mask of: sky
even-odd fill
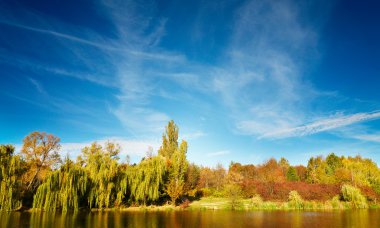
[[[0,144],[14,144],[19,151],[23,138],[32,131],[44,131],[61,137],[61,155],[77,156],[83,147],[94,141],[103,143],[109,140],[122,146],[121,159],[128,155],[137,163],[151,146],[157,152],[166,123],[172,118],[179,127],[180,139],[188,141],[188,160],[201,165],[215,166],[218,162],[227,167],[231,161],[247,164],[259,164],[271,158],[286,157],[292,165],[305,164],[311,156],[326,155],[332,152],[338,155],[369,157],[380,165],[380,25],[379,2],[375,0],[358,1],[260,0],[181,1],[43,0],[28,1],[4,0],[0,2]]]

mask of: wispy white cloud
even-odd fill
[[[34,87],[35,87],[38,92],[42,94],[46,94],[46,92],[41,84],[41,83],[34,79],[30,77],[28,79]]]
[[[380,118],[380,111],[369,113],[360,113],[349,115],[338,116],[334,116],[326,118],[301,126],[279,129],[277,129],[271,132],[267,132],[258,137],[260,138],[282,138],[304,136],[314,134],[327,131],[346,126],[361,122],[366,121],[372,120]],[[247,128],[252,127],[251,125]]]
[[[182,136],[183,139],[188,140],[194,140],[200,138],[204,136],[207,136],[205,135],[207,134],[202,131],[196,131],[194,132],[188,133],[184,133]]]
[[[323,118],[324,114],[336,110],[323,110],[315,114],[310,104],[322,96],[336,96],[328,91],[318,91],[303,74],[306,63],[302,60],[318,54],[318,31],[303,20],[300,6],[290,1],[250,0],[243,3],[234,13],[232,27],[220,60],[211,66],[195,60],[191,62],[185,54],[159,46],[168,33],[167,28],[168,21],[176,19],[157,17],[154,11],[156,7],[154,3],[139,4],[133,1],[96,1],[99,13],[108,19],[116,29],[115,38],[106,38],[92,31],[78,32],[78,28],[72,28],[66,24],[58,26],[31,26],[26,22],[2,20],[1,23],[28,31],[56,38],[62,46],[55,51],[60,54],[63,50],[78,58],[68,64],[76,66],[77,62],[93,70],[73,72],[63,67],[39,65],[34,62],[29,63],[39,70],[49,71],[54,74],[72,77],[111,87],[117,88],[119,93],[114,96],[118,102],[109,106],[108,111],[117,118],[126,129],[133,134],[154,133],[160,132],[171,117],[170,113],[156,103],[160,99],[178,98],[178,90],[191,95],[178,100],[176,104],[188,109],[187,103],[194,103],[193,93],[197,92],[223,109],[226,122],[233,122],[233,131],[240,134],[246,134],[261,138],[282,138],[303,136],[331,130],[356,123],[377,118],[378,113],[360,113],[351,115]],[[188,136],[188,138],[201,137],[201,133]]]
[[[120,52],[118,53],[128,54],[138,58],[145,59],[157,60],[166,61],[174,61],[172,62],[184,61],[184,56],[167,52],[168,53],[146,52],[136,49],[130,49],[116,41],[112,40],[106,41],[93,41],[64,33],[59,32],[52,30],[38,28],[21,24],[14,23],[9,21],[0,21],[1,24],[4,24],[22,29],[25,29],[31,31],[49,35],[78,43],[95,47],[104,50],[102,51]],[[154,43],[158,43],[160,39],[156,38],[155,39]],[[160,28],[157,32],[162,32],[162,24]],[[152,34],[153,37],[156,37],[158,35]]]
[[[356,135],[350,136],[353,138],[365,141],[376,142],[376,143],[380,143],[380,133],[375,133],[377,134],[366,134]]]
[[[223,150],[221,151],[220,151],[209,153],[206,154],[207,157],[213,157],[226,155],[231,153],[230,152],[229,150]]]

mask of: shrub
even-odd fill
[[[354,208],[368,208],[368,206],[366,198],[364,197],[359,189],[350,185],[343,185],[341,189],[341,195],[343,200],[351,203]]]
[[[297,191],[292,191],[289,193],[288,200],[288,204],[290,208],[301,209],[303,208],[303,200],[301,196],[299,195]]]
[[[259,194],[257,194],[253,196],[251,200],[251,203],[253,207],[259,207],[262,203],[263,205],[263,200]]]
[[[235,209],[239,206],[241,197],[242,197],[242,191],[240,186],[239,185],[229,184],[230,185],[226,185],[224,191],[225,191],[225,195],[229,198],[231,207],[231,209]]]

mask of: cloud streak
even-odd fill
[[[297,137],[315,134],[322,132],[329,131],[338,128],[366,121],[374,120],[380,118],[380,110],[375,112],[367,113],[359,113],[350,115],[326,118],[301,126],[276,130],[272,132],[268,132],[258,137],[260,138],[282,138]]]
[[[209,157],[214,157],[221,156],[225,155],[230,154],[230,151],[226,150],[221,150],[223,151],[219,151],[211,153],[207,153],[206,156]]]

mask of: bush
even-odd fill
[[[351,203],[354,208],[368,208],[368,206],[366,198],[364,197],[359,189],[350,185],[343,185],[341,189],[341,195],[343,200]]]
[[[288,204],[290,208],[301,209],[303,208],[303,203],[304,205],[302,197],[299,195],[297,191],[292,191],[289,193],[288,200]]]
[[[263,200],[259,194],[257,194],[253,196],[251,200],[251,202],[252,206],[256,208],[260,207],[263,203]]]
[[[336,195],[340,194],[340,186],[335,184],[311,184],[303,182],[290,182],[274,183],[273,195],[272,193],[271,195],[265,182],[255,182],[254,184],[256,189],[256,193],[260,195],[264,200],[287,201],[290,192],[293,190],[297,191],[304,200],[308,200],[325,201],[330,199]]]
[[[225,193],[225,195],[229,198],[231,207],[231,209],[235,209],[239,206],[241,197],[242,197],[242,191],[240,186],[238,185],[228,184],[230,185],[226,185],[224,189]]]
[[[331,201],[330,199],[330,202],[332,206],[333,209],[342,209],[345,207],[342,204],[341,200],[340,202],[340,197],[341,196],[337,195],[333,197]]]

